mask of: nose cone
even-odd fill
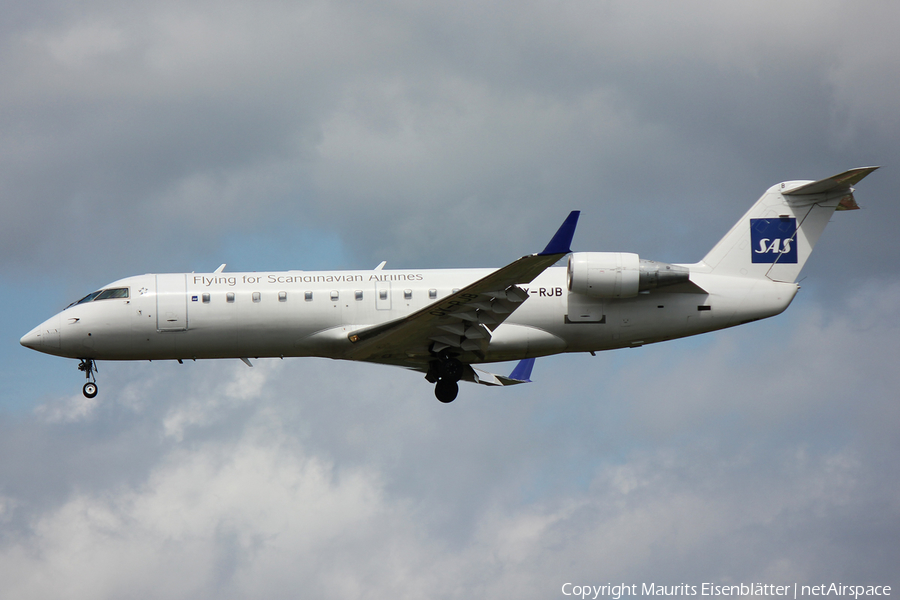
[[[60,339],[59,328],[60,316],[56,315],[31,331],[19,340],[22,345],[32,349],[51,354],[58,353],[60,346]]]
[[[20,339],[20,345],[36,350],[40,350],[41,337],[40,333],[41,331],[40,327],[34,329]]]

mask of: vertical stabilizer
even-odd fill
[[[700,264],[692,266],[692,270],[711,272],[717,274],[769,279],[775,281],[794,282],[835,210],[850,210],[858,208],[853,197],[853,185],[879,167],[864,167],[850,170],[820,181],[788,181],[772,186],[753,206],[730,231],[704,258]]]

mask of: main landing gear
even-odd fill
[[[455,400],[458,394],[458,382],[451,379],[440,379],[436,382],[435,389],[435,395],[437,399],[443,403],[449,403]]]
[[[458,394],[458,382],[461,378],[463,373],[463,366],[461,362],[456,359],[443,355],[432,362],[426,376],[426,380],[435,384],[435,395],[438,400],[443,403],[449,403],[454,401]]]
[[[81,359],[77,369],[83,372],[88,380],[83,387],[83,395],[87,398],[94,398],[98,392],[98,388],[94,374],[97,369],[93,359]]]

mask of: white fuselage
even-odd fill
[[[447,269],[441,270],[307,271],[147,275],[126,278],[110,284],[107,288],[128,288],[128,297],[96,300],[70,306],[26,335],[21,342],[40,351],[65,357],[101,360],[135,360],[317,356],[341,359],[350,350],[350,332],[408,315],[491,273],[493,269]],[[799,288],[796,284],[692,272],[690,289],[662,288],[622,299],[590,299],[568,292],[565,267],[550,267],[524,288],[529,298],[494,331],[483,362],[504,361],[567,352],[586,352],[641,345],[715,330],[778,314],[788,306]],[[568,313],[576,304],[581,312],[590,311],[598,317],[584,323],[568,319]]]

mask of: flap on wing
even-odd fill
[[[457,353],[471,353],[473,360],[483,356],[494,330],[527,299],[528,295],[518,284],[528,283],[568,253],[579,212],[572,211],[558,230],[542,253],[525,256],[454,293],[402,318],[351,332],[347,337],[353,345],[346,357],[356,360],[374,360],[378,362],[395,362],[398,354],[421,360],[448,349]]]
[[[490,340],[490,333],[528,298],[527,293],[515,284],[528,283],[563,256],[558,254],[525,256],[450,295],[405,317],[352,332],[348,337],[351,342],[361,345],[359,351],[353,351],[354,357],[376,351],[387,346],[398,348],[417,345],[412,338],[420,338],[420,342],[435,343],[434,351],[438,352],[449,347],[454,347],[469,351],[477,351]]]
[[[873,166],[852,169],[831,177],[821,180],[801,185],[802,186],[781,192],[786,196],[813,195],[832,192],[849,191],[850,188],[879,167]]]
[[[531,383],[530,376],[535,362],[535,358],[528,358],[520,361],[509,376],[504,376],[484,371],[474,367],[470,367],[472,370],[472,381],[485,385],[498,386],[503,386],[514,385],[524,383]]]

